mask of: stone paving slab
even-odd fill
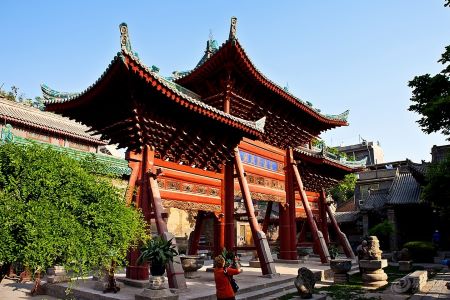
[[[423,291],[415,294],[409,299],[413,300],[418,300],[441,299],[450,299],[450,290],[446,288],[446,283],[450,281],[450,272],[446,272],[438,273],[432,280],[428,281]]]
[[[15,281],[8,279],[3,279],[0,285],[0,299],[3,300],[57,300],[58,298],[45,295],[41,295],[32,297],[29,293],[33,286],[33,282],[22,283],[18,283]]]

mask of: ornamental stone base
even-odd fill
[[[151,300],[155,299],[170,300],[177,300],[179,296],[171,292],[165,285],[165,276],[150,276],[149,281],[150,285],[148,289],[144,289],[141,294],[135,294],[135,300]]]
[[[376,288],[384,286],[388,284],[387,280],[388,276],[383,270],[387,265],[387,259],[383,259],[379,260],[360,260],[360,268],[364,270],[362,275],[362,279],[364,284],[364,286]]]

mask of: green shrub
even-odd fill
[[[394,227],[392,223],[387,220],[384,221],[376,225],[369,229],[369,235],[373,236],[382,237],[386,237],[394,231]]]
[[[404,248],[408,249],[410,254],[413,261],[418,262],[433,262],[433,258],[435,255],[436,250],[431,242],[421,241],[412,241],[404,244]]]

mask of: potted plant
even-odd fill
[[[336,257],[337,257],[339,253],[339,249],[335,246],[334,245],[330,245],[328,249],[329,250],[330,258],[332,259],[336,259]]]
[[[169,261],[173,261],[174,256],[178,255],[175,245],[172,244],[172,239],[166,241],[162,237],[158,236],[158,237],[150,239],[141,249],[141,253],[137,261],[140,264],[146,262],[150,263],[150,272],[152,276],[161,276],[164,274],[166,265]]]

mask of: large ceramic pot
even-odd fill
[[[332,259],[330,262],[330,267],[332,271],[336,274],[344,274],[351,270],[352,265],[352,261],[349,259]]]
[[[197,278],[199,277],[196,272],[199,269],[204,265],[204,260],[201,256],[193,255],[187,255],[185,256],[180,256],[181,262],[182,267],[185,273],[185,277],[188,278]]]

